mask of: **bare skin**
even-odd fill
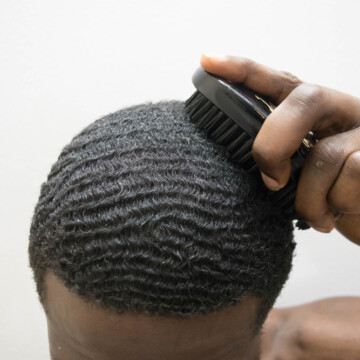
[[[360,246],[360,99],[338,91],[321,86],[304,82],[290,73],[272,69],[246,58],[227,56],[223,58],[209,57],[202,55],[201,66],[207,71],[234,82],[241,82],[258,93],[269,96],[277,107],[265,121],[254,142],[252,151],[255,159],[261,170],[265,185],[272,190],[278,190],[286,185],[290,174],[290,158],[300,145],[303,138],[311,130],[319,141],[318,141],[307,157],[303,167],[297,190],[295,205],[298,213],[315,229],[322,232],[330,232],[335,228],[346,237]]]
[[[46,278],[47,297],[46,308],[51,359],[57,360],[208,360],[360,360],[360,298],[336,298],[319,301],[300,306],[271,310],[262,332],[262,338],[252,330],[260,299],[249,297],[239,304],[211,314],[185,319],[128,314],[119,315],[85,302],[78,296],[70,292],[54,274],[49,271]]]
[[[303,305],[281,309],[273,309],[270,313],[264,328],[262,343],[262,349],[263,355],[261,360],[343,360],[356,360],[360,359],[360,298],[354,297],[340,297],[322,300]]]
[[[143,315],[116,314],[85,302],[78,296],[70,292],[56,276],[49,272],[46,278],[47,298],[46,309],[51,358],[53,360],[188,360],[259,360],[260,342],[260,335],[254,336],[253,327],[260,299],[249,297],[239,304],[211,314],[198,316],[186,319],[163,317],[151,317]]]

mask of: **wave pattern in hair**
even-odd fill
[[[192,123],[185,113],[183,102],[164,101],[156,104],[149,103],[126,108],[96,121],[81,132],[63,150],[44,184],[34,214],[30,231],[29,257],[40,299],[44,303],[44,274],[49,269],[62,280],[69,289],[83,298],[120,313],[127,312],[185,317],[201,313],[205,314],[239,302],[247,295],[259,296],[263,301],[263,316],[267,313],[284,284],[290,271],[294,247],[292,222],[272,205],[258,176],[251,176],[229,161],[226,149],[214,143]]]

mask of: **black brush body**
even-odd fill
[[[210,138],[227,149],[231,160],[239,164],[250,173],[256,172],[260,173],[251,152],[253,143],[264,121],[276,107],[264,97],[258,95],[250,89],[239,83],[232,83],[205,71],[200,67],[194,74],[192,79],[197,90],[185,103],[185,108],[191,119],[199,128],[204,130]],[[298,228],[309,228],[295,212],[295,201],[296,189],[302,165],[307,154],[316,141],[310,132],[303,140],[300,147],[291,159],[291,174],[288,184],[279,191],[268,190],[270,198],[288,215],[301,221],[296,224]]]

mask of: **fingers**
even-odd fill
[[[296,205],[298,213],[314,227],[321,231],[328,232],[335,226],[343,235],[360,244],[360,106],[360,99],[338,91],[317,85],[304,83],[296,77],[288,73],[272,69],[245,58],[229,56],[222,58],[213,58],[202,55],[201,64],[205,70],[235,82],[242,82],[246,86],[261,94],[269,96],[278,106],[266,119],[253,144],[252,153],[261,171],[265,185],[272,190],[278,190],[286,185],[291,171],[291,157],[296,152],[305,136],[311,131],[319,141],[310,152],[305,160],[297,190]],[[344,214],[335,222],[333,212]]]
[[[360,100],[337,91],[313,84],[304,83],[295,88],[283,102],[268,116],[255,139],[252,150],[254,157],[262,172],[272,179],[272,183],[264,176],[264,182],[271,190],[277,190],[285,186],[289,177],[291,164],[289,160],[299,147],[304,137],[309,131],[313,131],[318,139],[348,130],[360,125]]]
[[[269,96],[273,100],[275,104],[278,104],[286,98],[286,97],[294,88],[302,83],[297,77],[289,73],[273,69],[257,63],[249,59],[240,57],[228,56],[221,58],[206,57],[206,55],[202,55],[200,63],[204,70],[234,82],[242,82],[246,86],[261,94]]]
[[[360,245],[360,214],[344,214],[336,223],[336,229],[343,235],[350,240],[356,244]]]
[[[265,184],[273,190],[278,190],[286,185],[289,178],[291,166],[290,158],[296,152],[305,136],[314,126],[318,122],[328,115],[329,108],[323,105],[326,100],[324,95],[318,86],[309,84],[303,84],[293,90],[290,94],[267,118],[261,128],[254,142],[252,150],[253,155],[262,172],[268,176],[263,176]],[[267,177],[274,179],[272,184]]]
[[[332,136],[319,141],[314,147],[308,155],[302,169],[297,189],[296,200],[295,206],[298,213],[314,228],[322,232],[329,232],[335,227],[335,219],[333,214],[333,210],[342,213],[352,211],[357,211],[359,208],[360,192],[359,182],[360,178],[360,159],[353,155],[355,151],[359,148],[360,140],[360,129],[354,129],[354,130]],[[357,173],[357,178],[352,177]]]
[[[331,190],[328,197],[328,201],[330,205],[339,212],[346,214],[360,214],[360,150],[358,150],[350,154],[347,158],[342,170],[338,176],[335,184]],[[357,148],[360,148],[360,136],[356,136],[358,141]],[[360,131],[356,132],[360,133]],[[355,140],[355,138],[351,140]]]
[[[318,139],[348,130],[360,125],[360,100],[356,98],[338,91],[312,84],[303,83],[296,77],[288,73],[272,69],[246,58],[230,56],[223,58],[214,58],[203,55],[201,59],[201,64],[206,71],[212,72],[220,76],[236,82],[242,82],[247,86],[258,92],[269,96],[279,105],[265,121],[256,138],[252,148],[253,155],[261,171],[265,185],[272,190],[278,190],[285,186],[289,178],[291,167],[290,159],[300,145],[302,140],[309,131],[313,131]]]

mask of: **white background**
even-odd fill
[[[40,187],[61,149],[81,129],[97,118],[131,104],[164,99],[186,99],[193,91],[191,77],[198,64],[201,52],[246,56],[275,68],[289,71],[307,81],[317,83],[359,96],[360,90],[360,55],[359,46],[360,24],[360,1],[355,1],[209,1],[183,1],[61,0],[1,0],[0,5],[0,193],[1,204],[0,211],[0,274],[1,294],[0,359],[49,359],[45,318],[36,296],[27,257],[28,234],[32,212],[38,197]],[[298,244],[292,275],[277,304],[290,305],[334,295],[360,295],[360,248],[345,240],[335,231],[329,235],[309,231],[295,234]]]

